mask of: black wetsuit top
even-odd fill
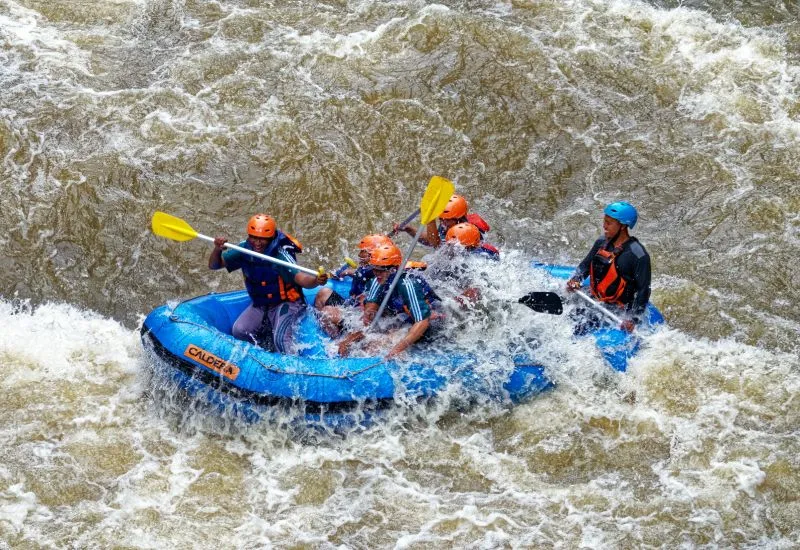
[[[621,245],[621,252],[616,256],[615,261],[617,271],[626,281],[626,288],[620,300],[637,323],[643,316],[651,293],[651,264],[649,255],[645,249],[635,237],[631,237]],[[573,278],[583,281],[590,271],[590,266],[595,256],[601,247],[610,252],[615,248],[605,237],[601,237],[594,244],[590,251],[576,269]]]

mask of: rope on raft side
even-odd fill
[[[339,375],[308,372],[283,370],[271,365],[266,364],[253,355],[248,351],[247,356],[268,371],[279,374],[298,376],[319,377],[335,379],[340,379],[353,380],[353,378],[386,362],[386,359],[379,359],[372,363],[358,370]],[[182,304],[178,304],[173,310],[173,314],[169,318],[171,322],[181,323],[197,327],[211,332],[215,331],[206,325],[183,319],[174,314],[174,310]]]

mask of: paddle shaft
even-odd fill
[[[421,224],[419,229],[416,233],[413,240],[401,259],[401,263],[387,292],[375,316],[366,331],[368,332],[376,326],[391,297],[392,293],[396,287],[405,269],[408,260],[416,245],[425,226],[432,221],[443,212],[454,190],[453,182],[439,176],[433,176],[429,181],[420,203],[419,211]]]
[[[370,332],[377,324],[391,297],[392,293],[396,287],[405,268],[407,261],[414,249],[425,226],[421,225],[414,238],[410,246],[404,254],[401,260],[401,263],[387,292],[383,299],[383,300],[371,323],[365,332]]]
[[[574,293],[584,300],[586,302],[605,315],[611,320],[614,321],[617,325],[621,325],[623,321],[622,319],[604,307],[581,290],[574,290]]]
[[[398,223],[397,229],[392,229],[387,236],[391,237],[398,233],[397,232],[401,230],[417,216],[420,214],[420,209],[417,209],[410,215],[399,224]]]
[[[223,247],[238,251],[263,260],[291,269],[309,274],[317,277],[320,272],[289,262],[288,262],[275,258],[235,245],[226,242]],[[214,238],[198,233],[196,237],[209,242],[214,243]]]

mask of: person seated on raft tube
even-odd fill
[[[404,338],[397,342],[387,353],[386,358],[390,359],[398,355],[423,337],[429,329],[433,315],[431,303],[438,298],[422,279],[417,275],[404,272],[394,290],[386,308],[387,313],[397,315],[404,312],[410,317],[412,324]],[[372,251],[369,262],[375,275],[367,289],[364,307],[363,322],[365,326],[369,326],[378,310],[402,260],[402,253],[395,245],[382,245]],[[364,331],[357,331],[346,335],[339,344],[339,354],[346,357],[353,343],[363,340],[365,336]]]
[[[370,234],[361,239],[358,246],[359,250],[358,255],[359,265],[355,268],[348,268],[341,273],[341,277],[348,276],[352,277],[352,283],[349,293],[349,297],[345,299],[331,288],[326,287],[319,290],[315,299],[314,307],[320,311],[321,321],[321,326],[329,336],[334,337],[340,335],[343,320],[341,306],[353,307],[362,306],[366,289],[375,276],[372,267],[369,262],[372,251],[379,246],[388,245],[393,246],[394,244],[388,236],[381,234]]]
[[[475,213],[468,213],[468,204],[465,198],[460,195],[454,194],[451,197],[444,210],[439,217],[439,223],[437,228],[436,220],[431,221],[426,228],[426,234],[420,236],[419,242],[425,245],[437,248],[445,241],[447,231],[456,224],[467,222],[471,223],[477,227],[482,235],[489,231],[490,227],[486,221],[479,215]],[[403,231],[407,233],[412,237],[416,236],[416,228],[408,226],[401,227],[394,223],[394,232]]]
[[[454,280],[463,292],[454,299],[465,307],[470,303],[476,303],[480,298],[480,290],[472,284],[465,272],[468,266],[462,262],[459,266],[457,260],[460,251],[470,256],[475,256],[499,262],[499,250],[491,244],[482,242],[482,237],[478,228],[473,224],[466,222],[453,225],[447,232],[445,238],[446,246],[446,252],[451,258],[450,264],[441,274],[444,278]]]
[[[643,246],[636,238],[629,235],[629,229],[633,229],[638,219],[638,213],[630,203],[620,201],[608,205],[604,210],[603,229],[604,235],[597,240],[566,285],[568,291],[579,289],[586,276],[590,276],[590,290],[595,299],[603,303],[615,305],[626,312],[628,316],[619,327],[631,332],[644,316],[651,292],[651,264],[649,255]],[[575,312],[583,318],[575,328],[576,335],[584,334],[600,326],[602,321],[598,316],[583,309]]]
[[[271,343],[280,354],[290,351],[296,325],[306,306],[302,288],[313,288],[326,284],[328,275],[323,273],[315,277],[306,273],[300,272],[230,249],[223,251],[223,246],[227,241],[226,237],[219,236],[214,239],[215,246],[210,255],[208,265],[213,271],[225,267],[229,273],[241,268],[244,277],[245,285],[252,302],[240,315],[233,325],[232,334],[235,338],[258,343],[259,332],[266,317],[272,331]],[[248,238],[238,246],[290,263],[296,263],[295,255],[303,251],[301,245],[291,237],[278,230],[274,219],[266,214],[255,214],[247,223]]]

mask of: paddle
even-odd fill
[[[623,320],[619,317],[604,307],[599,303],[586,294],[580,290],[574,290],[574,293],[584,300],[588,304],[598,310],[605,315],[611,320],[615,322],[618,326],[622,324]]]
[[[410,215],[399,224],[398,224],[396,229],[392,229],[388,234],[389,237],[393,237],[395,235],[400,231],[418,215],[419,215],[421,210],[417,209]]]
[[[558,294],[551,292],[538,292],[534,291],[520,298],[518,302],[538,312],[559,315],[563,312],[563,303],[561,298]],[[578,289],[573,292],[590,305],[605,315],[611,320],[615,322],[618,326],[622,324],[622,319],[604,307],[599,303],[583,292]]]
[[[539,292],[533,291],[518,299],[518,302],[537,312],[559,315],[563,312],[563,305],[561,297],[557,294],[553,292]]]
[[[430,180],[420,203],[421,225],[409,247],[402,257],[400,265],[388,290],[378,310],[367,331],[371,331],[376,325],[386,307],[397,284],[406,266],[407,261],[414,249],[426,225],[435,219],[443,212],[453,193],[454,187],[452,182],[440,176],[433,176]]]
[[[345,257],[345,263],[338,269],[333,273],[333,277],[337,279],[342,279],[342,274],[345,270],[349,268],[355,269],[359,266],[353,259],[349,257]]]
[[[180,242],[187,241],[197,238],[213,243],[214,238],[201,234],[197,233],[188,223],[181,219],[163,212],[158,211],[153,214],[151,222],[152,231],[156,235]],[[225,242],[224,247],[238,251],[284,267],[310,274],[316,276],[325,271],[321,268],[317,271],[275,258],[235,245]]]

